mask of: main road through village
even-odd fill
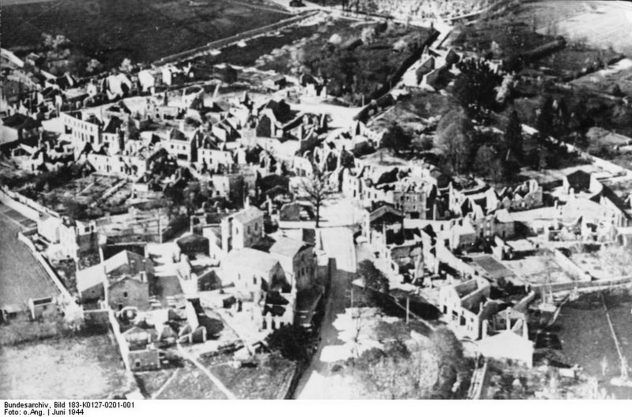
[[[337,314],[344,312],[346,305],[346,295],[352,278],[355,274],[356,268],[356,255],[352,230],[346,227],[321,228],[323,248],[329,257],[335,259],[336,268],[331,277],[331,285],[320,332],[321,339],[317,350],[309,366],[304,373],[295,392],[295,399],[312,399],[343,398],[347,397],[343,391],[336,388],[336,385],[332,379],[328,364],[324,357],[327,346],[331,346],[339,343],[336,330],[333,324]]]

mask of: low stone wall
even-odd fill
[[[266,26],[249,30],[244,32],[208,43],[200,47],[179,53],[167,56],[160,59],[155,62],[156,65],[162,65],[166,63],[172,62],[187,58],[191,58],[195,55],[205,53],[213,49],[220,49],[239,42],[240,41],[263,35],[268,32],[278,30],[298,23],[306,19],[313,17],[320,12],[312,11],[296,16],[294,16]]]
[[[108,310],[107,312],[110,325],[111,328],[119,349],[122,358],[127,372],[131,372],[131,366],[129,362],[129,348],[127,343],[123,337],[120,330],[120,326],[113,313],[112,310]]]
[[[591,281],[592,277],[589,273],[578,266],[558,249],[554,249],[553,252],[555,260],[562,269],[566,272],[573,277],[578,279],[582,281]]]
[[[477,400],[482,398],[483,393],[487,377],[488,365],[487,359],[481,368],[475,369],[473,374],[471,380],[470,386],[468,394],[468,399],[472,399]]]
[[[110,326],[109,317],[109,311],[104,309],[98,310],[84,310],[83,312],[84,320],[87,325],[97,325]]]
[[[74,300],[72,296],[60,280],[56,272],[52,268],[48,262],[35,247],[30,239],[27,238],[22,232],[18,232],[18,239],[27,246],[35,258],[40,263],[55,285],[60,292],[62,301],[69,301]]]
[[[632,284],[632,276],[622,277],[608,280],[590,281],[580,281],[559,283],[531,285],[531,290],[540,291],[562,292],[572,291],[576,289],[580,292],[598,291],[621,286],[626,286]]]
[[[0,189],[0,202],[5,205],[16,211],[25,217],[31,220],[35,221],[39,221],[40,212],[37,210],[24,203],[19,201],[15,198],[17,193],[13,193],[7,190]],[[23,199],[28,200],[24,196]]]

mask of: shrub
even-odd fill
[[[271,350],[279,352],[286,359],[294,361],[299,361],[308,360],[310,356],[308,350],[312,342],[312,339],[310,335],[305,329],[295,326],[284,326],[272,332],[266,339],[266,342]]]

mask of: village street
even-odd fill
[[[351,230],[343,227],[322,229],[322,238],[324,249],[328,256],[336,260],[336,269],[331,279],[331,287],[320,332],[321,341],[310,365],[306,370],[295,392],[295,399],[349,398],[341,378],[332,375],[326,360],[328,346],[332,346],[341,343],[338,339],[338,332],[333,325],[336,316],[344,311],[346,307],[346,296],[351,280],[355,277],[356,265],[355,249]]]

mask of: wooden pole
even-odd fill
[[[409,322],[410,308],[410,299],[408,296],[406,299],[406,324],[410,323]]]

